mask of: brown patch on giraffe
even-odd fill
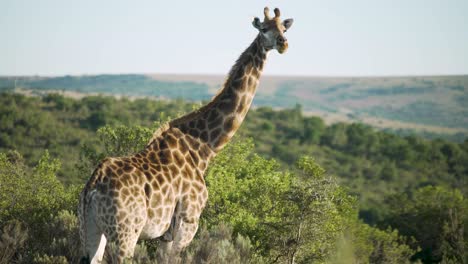
[[[148,154],[148,158],[150,162],[154,163],[158,162],[158,159],[156,155],[156,152],[151,152],[149,153]]]
[[[186,162],[187,162],[190,167],[195,168],[196,166],[196,165],[193,159],[191,154],[189,153],[187,153],[185,157]]]
[[[236,78],[238,79],[233,79],[231,82],[231,87],[239,87],[241,85],[242,81],[242,79],[240,78]]]
[[[201,130],[205,129],[206,125],[206,121],[204,120],[198,120],[196,127],[197,129]]]
[[[208,133],[207,131],[203,131],[200,136],[200,138],[202,141],[207,142],[208,140]]]
[[[158,192],[154,192],[151,200],[151,207],[153,208],[157,208],[160,204],[161,199],[162,201],[162,195]]]
[[[161,163],[166,164],[170,162],[171,158],[171,151],[168,149],[164,149],[166,150],[159,151],[158,154],[159,159]]]
[[[149,209],[147,212],[148,216],[149,219],[150,217],[150,219],[154,217],[154,213],[153,210]]]
[[[212,152],[210,148],[206,145],[202,145],[199,151],[199,152],[201,159],[206,160],[209,158]]]
[[[188,130],[189,128],[187,124],[183,123],[185,124],[180,124],[179,129],[183,132],[189,131]]]
[[[145,194],[148,200],[150,199],[152,190],[150,184],[146,183],[144,187]]]
[[[158,181],[156,180],[152,181],[151,183],[153,190],[159,189],[159,185],[160,186]]]
[[[167,142],[170,148],[176,148],[178,144],[177,140],[173,135],[169,134],[166,137]]]
[[[160,146],[160,150],[164,150],[168,148],[169,147],[167,142],[161,139],[159,146]]]
[[[231,101],[229,101],[225,100],[227,101],[222,101],[218,103],[218,109],[221,110],[222,113],[226,114],[230,113],[234,111],[236,105]]]
[[[188,133],[194,137],[196,138],[200,136],[200,132],[198,130],[194,129],[190,129]]]
[[[255,59],[253,61],[256,66],[255,68],[260,68],[262,63],[261,57],[256,55],[257,56],[252,57]]]
[[[105,184],[99,183],[101,184],[97,184],[97,190],[101,192],[102,193],[106,193],[108,189],[107,185]]]
[[[109,177],[113,175],[114,175],[114,173],[110,167],[106,167],[105,170],[105,174]]]
[[[119,213],[117,215],[117,221],[120,222],[124,220],[127,216],[127,213],[124,211],[119,211]]]
[[[133,174],[129,174],[135,184],[139,185],[143,183],[142,178],[144,176],[136,173],[131,173]]]
[[[128,188],[122,188],[121,193],[122,196],[125,197],[129,196],[130,194],[130,192]]]
[[[199,184],[195,182],[192,186],[197,193],[201,191],[202,191],[203,187]]]
[[[189,147],[187,143],[184,138],[182,138],[178,141],[180,142],[179,146],[179,150],[180,149],[182,153],[186,153],[189,149]]]
[[[173,127],[172,126],[171,131],[176,138],[179,138],[184,136],[184,135],[180,130],[180,129]]]
[[[182,167],[185,162],[183,155],[178,151],[176,149],[173,153],[174,160],[176,164],[178,167]]]
[[[187,193],[190,189],[190,183],[184,180],[182,182],[182,188],[181,192],[183,193]]]
[[[204,205],[204,201],[203,197],[199,195],[197,199],[199,204]]]
[[[225,87],[219,98],[219,100],[227,100],[225,99],[231,100],[234,96],[234,92],[232,88],[233,87],[227,86],[229,87]]]
[[[200,158],[197,152],[190,150],[189,152],[190,156],[193,160],[193,165],[194,167],[199,164]]]
[[[200,142],[199,142],[192,137],[184,137],[187,139],[187,143],[192,147],[190,149],[198,150],[200,146]]]
[[[209,129],[213,129],[217,127],[221,126],[221,125],[223,121],[223,117],[221,116],[217,116],[219,117],[209,123],[209,125],[208,123]]]
[[[195,121],[191,120],[193,121],[190,121],[188,125],[190,129],[191,127],[192,129],[195,128],[196,124]]]
[[[106,207],[110,207],[111,205],[111,200],[109,199],[105,199]]]
[[[202,171],[204,171],[205,170],[207,165],[205,161],[202,161],[199,166]]]
[[[119,180],[121,181],[123,185],[128,186],[129,186],[133,184],[133,180],[131,176],[128,174],[123,174],[120,178]]]
[[[247,103],[247,96],[245,95],[243,95],[239,103],[239,110],[243,111],[244,110]]]
[[[182,170],[181,171],[183,176],[187,179],[191,179],[192,177],[192,171],[187,164],[182,168]]]
[[[169,185],[167,184],[165,184],[161,189],[161,193],[166,194],[169,189]]]
[[[132,172],[134,168],[127,163],[126,162],[123,168],[124,171],[128,173]]]
[[[156,209],[156,212],[155,212],[157,216],[162,216],[163,210],[163,208],[159,207],[161,208]]]
[[[143,170],[145,170],[145,171],[149,169],[149,165],[147,163],[143,163],[142,166]]]
[[[173,200],[171,196],[167,196],[164,200],[163,203],[166,205],[171,205],[173,202]]]
[[[135,197],[139,195],[139,192],[138,187],[135,186],[130,189],[131,194]]]
[[[154,151],[161,149],[159,147],[159,139],[155,139],[155,141],[154,139],[150,145],[151,147],[150,149]]]
[[[160,186],[161,186],[165,183],[165,179],[163,175],[162,174],[158,174],[156,177],[156,180],[159,185]]]
[[[116,188],[118,181],[116,178],[112,177],[110,180],[109,187],[111,189],[116,189]]]
[[[173,182],[174,190],[177,192],[179,192],[181,185],[181,179],[182,178],[178,177],[174,179]]]
[[[204,182],[203,176],[199,170],[196,170],[196,177],[197,175],[196,180],[200,182]]]
[[[218,129],[214,129],[211,133],[210,136],[210,140],[213,141],[220,135],[222,131],[221,128],[216,128]]]
[[[150,182],[151,182],[152,178],[152,175],[146,171],[143,173],[145,176],[147,181]]]
[[[230,116],[232,117],[229,117],[225,120],[224,125],[224,131],[228,132],[234,130],[232,129],[236,129],[236,127],[234,125],[235,120],[235,116]]]
[[[248,86],[252,88],[251,89],[253,88],[251,87],[255,88],[254,85],[255,80],[254,79],[252,76],[249,76],[247,82]]]
[[[222,147],[228,143],[230,139],[230,137],[226,134],[218,138],[217,142],[214,144],[218,147]]]
[[[127,206],[129,204],[133,204],[135,201],[134,196],[130,195],[129,197],[128,195]],[[130,194],[131,192],[131,190],[129,189]]]
[[[210,122],[211,122],[219,116],[219,115],[216,109],[214,108],[209,111],[209,112],[207,121]]]
[[[178,172],[180,172],[178,167],[176,165],[172,164],[169,167],[169,169],[171,173],[172,176],[174,177],[180,173]]]

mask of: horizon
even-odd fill
[[[35,2],[6,0],[0,3],[0,32],[6,41],[0,42],[0,76],[45,76],[119,74],[135,73],[150,74],[163,74],[225,75],[238,57],[258,33],[250,24],[254,16],[262,17],[263,6],[278,7],[282,10],[282,19],[293,17],[295,22],[287,34],[290,46],[288,52],[281,56],[274,51],[270,53],[269,60],[265,67],[264,75],[341,77],[463,76],[468,74],[468,24],[468,18],[462,10],[468,10],[468,2],[462,0],[436,1],[412,1],[396,0],[376,3],[372,0],[320,2],[316,1],[299,1],[295,2],[263,1],[252,3],[246,0],[236,3],[222,3],[212,0],[185,3],[182,9],[178,3],[168,3],[160,1],[144,1],[134,4],[117,1],[80,1],[72,4],[54,0]]]
[[[156,76],[195,76],[224,77],[228,75],[228,73],[223,74],[221,73],[141,73],[133,72],[111,73],[104,73],[89,73],[77,74],[43,75],[6,75],[0,74],[0,78],[27,78],[31,77],[54,78],[63,77],[67,76],[76,77],[94,76],[103,75],[133,75]],[[468,77],[468,73],[464,74],[443,74],[423,75],[425,74],[417,75],[350,75],[303,75],[289,74],[285,75],[279,74],[263,73],[261,78],[266,77],[293,78],[393,78],[432,77]]]

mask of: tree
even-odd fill
[[[397,229],[406,236],[415,238],[415,242],[412,244],[414,248],[419,247],[422,249],[414,255],[412,259],[419,259],[425,263],[441,262],[450,263],[465,263],[468,257],[466,252],[467,244],[467,234],[468,206],[467,201],[463,196],[460,191],[447,189],[439,186],[435,187],[431,186],[427,186],[414,191],[413,193],[390,196],[387,200],[390,207],[390,212],[386,219],[385,223]]]
[[[41,254],[48,250],[48,247],[54,243],[56,237],[52,236],[48,224],[61,210],[75,210],[77,205],[79,188],[72,186],[66,188],[56,179],[56,174],[60,166],[60,162],[55,159],[51,159],[48,152],[46,151],[35,167],[31,168],[25,165],[22,157],[18,152],[0,153],[0,229],[4,229],[4,233],[0,239],[0,244],[5,246],[5,241],[8,242],[8,237],[28,237],[25,242],[24,252],[15,252],[14,256],[22,256],[25,263],[31,262],[35,254]],[[8,230],[17,230],[14,232],[8,232]]]

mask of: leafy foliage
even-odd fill
[[[301,106],[281,111],[263,108],[251,111],[238,136],[216,159],[210,166],[206,178],[210,194],[209,202],[201,220],[207,229],[199,234],[200,243],[194,241],[194,247],[186,257],[196,261],[221,260],[223,256],[231,261],[254,262],[338,263],[342,259],[358,263],[405,263],[412,257],[427,262],[434,261],[455,262],[466,261],[467,236],[466,229],[466,188],[465,179],[468,174],[468,140],[461,144],[438,140],[429,141],[413,136],[401,137],[373,130],[361,124],[326,126],[319,117],[303,117]],[[8,94],[0,98],[0,117],[2,121],[0,129],[0,148],[7,153],[0,154],[0,229],[20,220],[21,230],[7,237],[27,237],[23,244],[17,243],[11,258],[20,262],[74,262],[79,254],[69,248],[76,248],[76,217],[74,213],[79,189],[69,183],[78,182],[83,183],[97,162],[105,156],[126,155],[141,149],[159,124],[152,121],[159,119],[165,121],[168,115],[174,116],[192,109],[192,105],[181,102],[155,102],[148,100],[117,100],[113,98],[90,97],[75,101],[55,94],[41,99]],[[139,246],[141,261],[154,260],[153,248],[156,243],[149,242]],[[89,117],[93,115],[104,115],[101,121]],[[26,154],[25,158],[10,149],[17,149]],[[51,151],[43,154],[49,146]],[[60,157],[60,161],[50,157]],[[255,138],[255,144],[249,138]]]
[[[415,238],[415,241],[412,243],[414,247],[419,246],[421,249],[413,258],[420,259],[424,262],[464,263],[468,258],[466,251],[468,244],[467,238],[468,216],[468,202],[458,190],[451,190],[441,187],[427,186],[406,194],[393,195],[388,198],[390,208],[389,215],[386,219],[386,223],[399,230],[401,233]]]

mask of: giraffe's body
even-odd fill
[[[266,34],[260,33],[254,41],[245,51],[232,68],[221,92],[208,104],[196,111],[170,122],[156,131],[147,147],[137,154],[127,157],[107,158],[100,163],[81,193],[79,210],[80,234],[85,255],[94,263],[98,263],[102,258],[107,240],[114,242],[119,249],[119,261],[132,256],[136,244],[139,239],[149,239],[161,237],[170,257],[175,257],[193,239],[198,227],[198,220],[208,198],[208,194],[204,179],[204,174],[210,161],[232,137],[239,127],[247,113],[253,99],[268,51],[275,48],[282,53],[287,47],[287,43],[282,34],[291,24],[292,20],[279,23],[279,10],[275,9],[275,18],[270,20],[265,9],[265,22],[258,24],[258,19],[254,20],[254,26],[269,27],[279,27],[274,38],[280,38],[282,42],[269,45]]]

